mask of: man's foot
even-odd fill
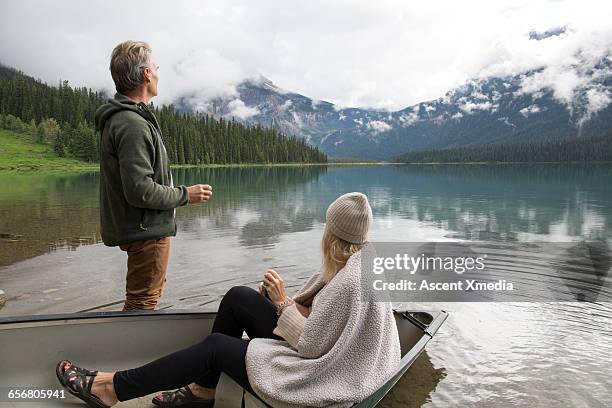
[[[174,391],[165,391],[155,396],[152,401],[156,405],[169,408],[183,406],[207,408],[213,407],[214,403],[215,391],[216,390],[202,387],[194,383],[178,389]]]
[[[75,366],[71,362],[66,360],[61,360],[56,367],[56,374],[61,384],[73,395],[86,402],[88,406],[98,408],[107,408],[115,405],[118,401],[114,391],[113,382],[112,384],[113,373],[105,373],[89,370]]]

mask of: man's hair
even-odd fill
[[[111,57],[110,66],[111,75],[115,84],[117,92],[127,92],[135,89],[144,82],[144,73],[143,68],[148,67],[150,63],[151,47],[146,42],[132,41],[126,41],[119,44],[113,49]]]

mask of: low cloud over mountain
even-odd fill
[[[343,108],[325,101],[316,101],[299,94],[280,89],[264,77],[243,82],[236,87],[236,94],[230,97],[210,99],[205,106],[191,104],[192,98],[187,96],[179,101],[183,109],[209,112],[215,115],[276,127],[285,133],[302,136],[331,155],[356,157],[368,159],[389,159],[401,153],[416,150],[493,143],[521,142],[586,135],[596,135],[611,131],[612,59],[609,54],[597,58],[580,53],[562,71],[544,67],[515,75],[474,79],[448,92],[441,98],[419,103],[394,112],[355,108]]]

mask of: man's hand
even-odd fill
[[[212,195],[212,187],[207,184],[199,184],[187,187],[189,196],[189,203],[199,203],[206,202]]]
[[[272,269],[268,269],[265,273],[264,277],[263,286],[266,290],[271,301],[275,304],[281,304],[287,297],[284,286],[284,282],[277,272]]]

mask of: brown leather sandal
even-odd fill
[[[96,396],[91,393],[91,389],[98,371],[91,371],[76,366],[67,360],[61,360],[56,367],[56,374],[59,381],[64,388],[71,394],[84,401],[89,407],[96,408],[111,408],[105,404]],[[65,368],[66,364],[70,364],[69,368]]]

